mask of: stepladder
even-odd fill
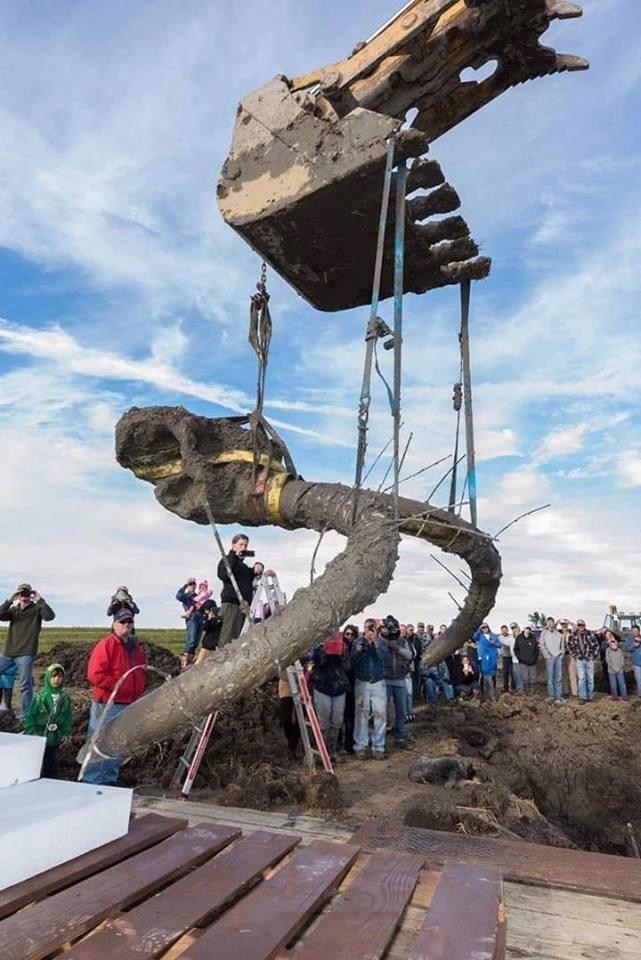
[[[325,772],[333,774],[333,767],[316,713],[303,667],[300,660],[296,660],[286,671],[291,692],[305,756],[305,760],[309,773],[313,774],[316,770],[317,760],[321,763]]]
[[[189,796],[199,770],[219,713],[219,711],[214,711],[203,719],[200,723],[195,725],[185,750],[180,758],[175,772],[170,783],[170,788],[175,791],[180,787],[180,798],[186,800]],[[185,775],[184,782],[180,783]]]

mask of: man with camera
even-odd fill
[[[0,604],[0,620],[9,623],[6,639],[4,655],[0,655],[0,674],[7,670],[13,663],[17,664],[21,692],[20,719],[24,719],[33,699],[33,663],[38,650],[38,644],[43,621],[52,621],[55,617],[55,613],[39,594],[29,583],[22,583],[17,588],[13,595]]]
[[[385,741],[387,714],[387,696],[385,678],[385,660],[387,653],[387,643],[380,637],[376,622],[372,619],[367,619],[364,624],[363,635],[357,638],[353,647],[352,659],[355,681],[354,755],[359,760],[368,759],[370,755],[376,760],[385,760]],[[369,720],[371,715],[373,722],[370,753]]]
[[[223,647],[238,637],[242,631],[247,610],[251,607],[254,575],[253,568],[244,563],[245,558],[254,557],[254,551],[248,551],[249,539],[246,534],[238,533],[232,539],[231,548],[226,557],[219,562],[217,574],[222,583],[220,615],[222,616],[222,627],[220,632],[219,647]]]
[[[395,617],[388,615],[383,621],[380,628],[381,636],[385,641],[387,650],[385,657],[385,678],[388,703],[394,702],[394,716],[393,737],[394,745],[399,749],[409,749],[405,731],[405,722],[408,711],[407,706],[406,678],[409,672],[412,659],[412,653],[406,638],[402,635],[399,623]]]

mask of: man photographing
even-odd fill
[[[21,583],[13,594],[0,605],[0,621],[9,622],[5,646],[4,655],[0,655],[0,674],[7,670],[14,662],[17,666],[21,692],[20,719],[24,719],[33,699],[33,663],[38,650],[38,644],[43,621],[53,621],[56,614],[40,595],[29,583]]]
[[[221,606],[222,625],[219,641],[219,647],[225,646],[239,636],[242,630],[247,610],[251,607],[254,575],[253,566],[249,566],[244,563],[245,558],[254,556],[253,551],[248,551],[249,541],[247,535],[239,533],[232,538],[230,550],[225,559],[221,559],[218,565],[217,576],[222,581]],[[238,592],[244,603],[245,609],[241,606]]]

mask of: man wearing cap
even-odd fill
[[[87,668],[87,678],[92,687],[92,702],[87,737],[89,742],[107,708],[107,704],[111,701],[104,721],[106,724],[144,694],[146,682],[145,656],[137,641],[133,628],[133,614],[128,608],[123,608],[114,615],[111,633],[100,640],[92,651]],[[112,785],[116,783],[123,757],[99,759],[89,763],[84,773],[83,780],[88,783]]]
[[[186,638],[180,665],[183,669],[194,662],[195,654],[199,643],[203,625],[203,618],[200,610],[193,609],[193,604],[197,591],[197,578],[191,577],[177,591],[176,598],[183,606],[186,617]]]
[[[579,704],[594,700],[594,661],[600,657],[600,643],[594,634],[586,629],[585,620],[578,619],[567,641],[567,649],[576,664],[578,687]]]
[[[55,617],[55,613],[39,594],[29,583],[20,583],[13,595],[0,605],[0,621],[9,622],[5,645],[4,655],[0,655],[0,674],[16,664],[20,681],[21,699],[19,719],[24,719],[33,700],[33,663],[37,653],[40,634],[43,621],[52,621]]]

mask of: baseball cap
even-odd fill
[[[15,593],[27,592],[32,593],[33,589],[30,583],[21,583],[16,589]]]
[[[510,622],[510,628],[516,628],[520,625],[516,622],[512,622],[511,624]]]
[[[123,607],[115,614],[113,618],[113,622],[123,623],[124,622],[129,621],[133,622],[133,614],[131,610]]]

